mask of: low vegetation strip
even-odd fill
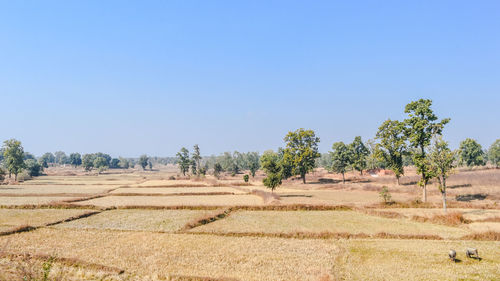
[[[231,208],[228,208],[223,210],[219,210],[210,214],[208,214],[202,217],[197,218],[187,223],[181,230],[182,231],[186,231],[193,228],[213,222],[224,218],[229,215],[232,210]]]
[[[370,238],[387,239],[407,239],[430,240],[443,240],[443,238],[438,235],[422,235],[400,234],[393,234],[384,232],[380,232],[375,234],[341,232],[281,232],[277,233],[255,232],[220,232],[216,233],[212,232],[189,232],[192,234],[225,236],[232,237],[266,237],[283,238],[306,239],[366,239]]]
[[[494,241],[500,241],[500,232],[491,231],[487,231],[487,232],[474,233],[472,234],[466,235],[460,238],[463,240],[475,240]]]
[[[210,277],[192,276],[180,275],[171,275],[167,276],[161,276],[160,279],[163,279],[171,281],[238,281],[239,279],[232,278],[228,278],[220,277],[218,278]]]
[[[75,205],[67,203],[61,203],[57,202],[59,203],[43,204],[34,204],[12,205],[0,205],[0,209],[103,209],[102,207],[98,207],[94,205]]]
[[[453,226],[470,223],[471,221],[467,219],[466,220],[461,212],[451,212],[446,214],[440,215],[438,214],[431,217],[417,216],[413,216],[412,219],[413,220],[420,222],[427,222],[446,225]]]
[[[180,192],[182,193],[112,193],[107,195],[110,196],[198,196],[223,195],[238,195],[232,192],[192,192],[184,193]]]

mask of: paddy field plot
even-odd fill
[[[224,219],[200,226],[189,231],[194,232],[225,233],[284,233],[307,232],[318,233],[325,232],[359,234],[367,234],[371,235],[379,233],[397,234],[404,235],[436,235],[446,238],[458,238],[470,233],[470,231],[464,228],[452,227],[428,223],[423,223],[412,221],[405,219],[393,219],[367,215],[359,212],[351,211],[247,211],[242,210],[233,212]]]
[[[153,188],[147,187],[131,187],[129,188],[119,188],[109,193],[114,194],[118,194],[131,193],[138,194],[142,193],[147,194],[184,194],[195,193],[193,194],[200,193],[222,193],[244,194],[248,192],[237,189],[229,187],[170,187],[166,188],[158,187]]]
[[[339,241],[340,250],[334,268],[334,276],[343,280],[499,280],[500,276],[500,242],[469,241],[408,240],[378,239],[354,239],[350,240]],[[466,247],[473,247],[478,249],[482,260],[470,259],[465,256]],[[455,263],[447,259],[447,254],[450,249],[456,249],[457,257],[460,261]]]
[[[106,192],[112,189],[114,186],[104,186],[100,185],[96,186],[86,185],[8,185],[4,186],[0,186],[0,196],[9,195],[9,194],[18,195],[30,195],[30,194],[38,196],[42,195],[47,196],[51,194],[97,194]]]
[[[93,205],[102,207],[123,206],[240,206],[263,205],[263,201],[260,197],[252,195],[195,195],[191,196],[109,196],[83,201],[74,204],[85,205]]]
[[[385,209],[375,209],[376,211],[385,212],[395,212],[407,217],[410,218],[414,216],[431,217],[437,215],[441,215],[445,214],[442,208],[387,208]],[[475,209],[453,208],[448,208],[447,211],[448,213],[457,212],[461,213],[464,217],[469,220],[474,221],[492,218],[500,217],[500,210],[494,209]]]
[[[21,205],[37,205],[46,204],[59,203],[65,200],[68,200],[76,198],[74,197],[45,197],[30,196],[14,197],[0,196],[0,206],[2,205],[6,206]]]
[[[91,210],[77,209],[0,209],[0,228],[4,230],[10,229],[21,226],[26,225],[37,227],[45,224],[59,221],[84,214],[92,211]]]
[[[0,237],[0,244],[8,242],[6,252],[50,253],[58,257],[75,258],[87,262],[120,268],[131,274],[139,274],[144,281],[158,276],[164,278],[172,275],[221,277],[245,280],[318,280],[321,275],[331,270],[338,248],[334,240],[289,239],[262,237],[227,237],[211,235],[176,234],[141,232],[126,232],[102,230],[80,230],[43,228],[27,233],[15,234],[9,237]]]
[[[305,190],[303,191],[296,191],[279,193],[282,204],[302,204],[325,205],[337,205],[341,204],[348,205],[366,205],[378,203],[380,202],[380,196],[378,192],[357,190]],[[400,201],[405,201],[412,198],[412,197],[406,194],[393,194],[393,199]]]
[[[89,217],[56,225],[53,227],[60,228],[83,229],[102,229],[123,230],[146,231],[150,231],[173,232],[181,229],[187,223],[201,217],[205,216],[214,212],[205,210],[152,210],[130,209],[119,209],[102,212]]]

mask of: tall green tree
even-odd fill
[[[93,167],[97,169],[99,174],[101,173],[109,168],[109,163],[106,158],[102,157],[103,156],[99,156],[94,158]]]
[[[342,173],[343,183],[345,183],[345,175],[347,168],[351,166],[353,162],[353,153],[349,146],[341,142],[337,142],[332,145],[332,151],[330,152],[332,160],[332,166],[331,170],[337,173]]]
[[[24,150],[21,144],[21,142],[15,139],[12,139],[4,141],[3,148],[4,163],[5,167],[9,173],[9,178],[11,178],[11,174],[15,174],[15,181],[17,181],[17,175],[25,168],[24,157]]]
[[[91,171],[94,167],[95,154],[84,154],[82,157],[82,165],[86,172],[87,171]]]
[[[362,176],[364,170],[367,168],[367,164],[366,159],[369,154],[369,150],[368,149],[363,142],[361,136],[356,136],[354,140],[349,146],[353,153],[353,161],[352,166],[355,170],[359,171]]]
[[[414,164],[417,168],[417,172],[421,175],[421,179],[418,184],[422,187],[422,196],[423,202],[427,202],[427,184],[431,177],[431,166],[426,155],[426,148],[430,145],[432,137],[437,135],[441,135],[444,127],[450,120],[449,118],[442,119],[441,121],[437,121],[438,119],[431,108],[432,104],[432,100],[428,99],[421,99],[417,101],[414,101],[406,105],[405,110],[409,117],[404,121],[406,126],[405,132],[412,147],[416,148],[412,156]]]
[[[44,161],[44,163],[49,164],[54,164],[55,162],[55,157],[52,153],[48,152],[44,154],[41,157],[42,161],[39,162],[43,163]]]
[[[490,147],[488,151],[489,157],[489,161],[498,168],[500,167],[500,139],[497,139]]]
[[[217,161],[214,165],[214,170],[213,175],[218,179],[219,179],[220,175],[223,170],[222,165],[219,163]]]
[[[194,162],[195,168],[194,166],[193,173],[196,174],[197,174],[201,168],[201,166],[200,162],[202,158],[200,153],[200,149],[198,145],[199,144],[195,144],[193,148],[194,150],[192,154],[192,159]]]
[[[375,146],[375,155],[387,163],[387,167],[393,171],[396,177],[399,186],[400,177],[405,174],[404,173],[403,157],[407,154],[406,139],[403,123],[396,120],[387,120],[380,126],[376,136],[380,143]]]
[[[141,166],[144,171],[146,167],[147,167],[149,158],[147,155],[144,154],[140,156],[139,161],[139,165]]]
[[[130,166],[130,161],[128,159],[121,157],[119,157],[119,166],[124,169],[128,169]]]
[[[460,162],[463,165],[467,165],[468,167],[486,165],[484,158],[484,153],[480,144],[476,140],[468,138],[463,141],[460,144],[459,152]]]
[[[78,153],[71,153],[69,157],[69,163],[76,168],[77,167],[81,165],[82,163],[81,155]]]
[[[68,162],[68,158],[64,151],[58,151],[54,153],[55,159],[55,163],[60,164],[58,165],[63,165],[67,163]]]
[[[315,165],[315,160],[320,157],[318,150],[318,144],[321,140],[315,134],[313,130],[306,130],[301,128],[293,132],[289,132],[284,139],[286,146],[284,150],[285,158],[288,158],[292,164],[293,168],[293,175],[300,175],[300,176],[304,184],[306,183],[306,174],[314,169]]]
[[[439,184],[438,187],[442,195],[443,205],[443,209],[446,213],[447,204],[446,203],[446,181],[451,172],[454,167],[455,154],[449,148],[447,142],[442,139],[442,137],[437,137],[432,146],[429,154],[430,162],[432,166],[433,172],[432,174],[437,178]]]
[[[255,175],[257,171],[260,167],[260,157],[258,152],[248,152],[247,155],[246,159],[248,168],[249,168],[252,178],[256,176]]]
[[[282,170],[281,168],[278,154],[271,151],[267,151],[261,156],[260,160],[262,167],[266,174],[266,176],[263,180],[263,184],[274,192],[274,189],[282,184],[282,178],[281,174]]]
[[[180,151],[177,154],[179,167],[181,172],[185,176],[189,169],[191,162],[190,158],[189,157],[189,152],[186,148],[182,147]]]

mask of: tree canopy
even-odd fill
[[[315,159],[321,156],[318,151],[318,144],[320,140],[315,134],[313,130],[306,130],[301,128],[293,132],[289,132],[284,139],[286,146],[284,150],[284,158],[288,160],[292,165],[292,173],[295,175],[300,175],[304,183],[306,183],[306,174],[315,168]]]
[[[184,147],[182,147],[180,151],[177,154],[179,166],[181,173],[185,176],[189,169],[191,162],[190,158],[189,157],[189,151]]]
[[[282,174],[281,176],[282,168],[279,162],[279,158],[278,154],[271,151],[267,151],[261,156],[260,160],[262,167],[266,174],[266,176],[263,180],[263,184],[267,187],[271,189],[273,193],[275,188],[282,184]]]
[[[398,183],[400,178],[404,173],[403,156],[407,154],[406,139],[404,132],[404,124],[396,120],[392,120],[388,119],[379,128],[379,129],[375,137],[381,142],[375,146],[375,153],[377,157],[382,159],[386,163],[388,168],[394,172]]]
[[[442,134],[443,127],[450,121],[449,117],[437,122],[438,118],[431,108],[432,104],[432,100],[428,99],[420,99],[417,101],[413,101],[406,105],[404,112],[408,114],[408,118],[404,120],[406,126],[405,129],[405,133],[411,145],[416,150],[412,150],[412,154],[413,162],[417,169],[417,172],[421,175],[421,179],[419,183],[422,187],[423,192],[422,197],[425,203],[427,200],[426,186],[431,177],[430,173],[431,169],[430,163],[426,157],[426,153],[425,149],[430,145],[432,137]]]
[[[330,152],[332,160],[332,166],[331,168],[334,172],[341,173],[343,178],[343,183],[345,183],[345,173],[347,169],[353,162],[353,154],[351,149],[347,145],[342,142],[337,142],[332,145],[332,151]]]
[[[356,136],[353,142],[349,145],[352,152],[353,159],[352,160],[352,166],[355,170],[359,171],[362,176],[362,171],[366,169],[367,166],[366,159],[369,154],[369,150],[368,149],[362,141],[361,136]]]
[[[459,154],[460,159],[460,163],[469,167],[476,166],[485,165],[485,156],[481,146],[475,139],[468,138],[460,143]]]
[[[500,139],[497,139],[490,147],[488,151],[489,161],[498,168],[499,166],[500,168]]]
[[[21,142],[15,139],[5,140],[3,147],[4,164],[6,168],[9,173],[9,178],[13,173],[15,176],[15,181],[17,181],[17,175],[25,168],[24,157],[24,150],[21,144]]]

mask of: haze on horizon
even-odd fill
[[[350,1],[346,3],[285,1],[144,1],[133,3],[118,1],[45,1],[41,2],[1,1],[0,6],[0,94],[2,122],[0,141],[12,138],[21,140],[26,151],[39,155],[51,151],[91,153],[100,151],[116,156],[135,157],[139,155],[172,156],[183,146],[190,148],[199,143],[203,155],[219,154],[225,151],[263,151],[281,146],[285,133],[298,128],[313,129],[321,139],[320,152],[327,152],[335,141],[350,142],[359,134],[365,141],[374,137],[379,126],[386,119],[403,119],[405,104],[422,97],[434,100],[433,109],[439,118],[451,117],[443,136],[455,149],[464,138],[475,138],[485,149],[500,136],[500,71],[500,1]]]

